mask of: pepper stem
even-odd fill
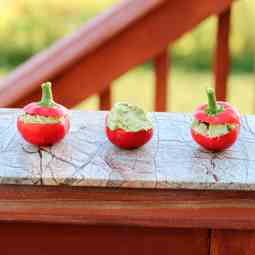
[[[41,100],[38,104],[42,106],[50,107],[54,106],[55,102],[54,103],[53,96],[51,86],[51,82],[46,82],[41,85],[42,91],[42,96]]]
[[[220,112],[224,111],[223,107],[217,104],[217,103],[214,90],[212,88],[208,88],[207,91],[208,102],[208,106],[207,110],[206,110],[209,115],[215,115],[219,113]]]

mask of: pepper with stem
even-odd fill
[[[233,145],[236,141],[238,137],[240,130],[240,124],[241,124],[239,112],[231,105],[227,102],[220,101],[216,101],[214,89],[208,87],[207,91],[208,103],[201,105],[196,109],[191,129],[191,134],[194,140],[200,145],[204,148],[211,151],[221,151],[228,148]]]
[[[23,109],[23,114],[18,117],[17,123],[17,127],[19,131],[25,140],[30,143],[39,146],[45,146],[52,145],[58,142],[63,139],[68,132],[70,126],[70,122],[68,114],[68,109],[61,105],[56,103],[53,98],[51,86],[51,82],[46,82],[41,85],[42,89],[42,99],[38,102],[33,102],[27,105]]]

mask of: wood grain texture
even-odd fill
[[[255,229],[255,192],[211,191],[169,190],[128,189],[104,188],[68,187],[67,186],[49,187],[21,185],[0,185],[0,222],[21,222],[70,224],[89,225],[139,226],[168,228],[182,228],[247,229]]]
[[[93,227],[65,225],[49,225],[27,224],[0,224],[1,250],[2,254],[14,255],[18,254],[35,255],[51,255],[60,254],[64,255],[75,254],[88,254],[99,255],[103,254],[120,255],[142,255],[171,254],[189,254],[189,250],[196,251],[196,255],[203,255],[208,254],[209,247],[208,236],[208,231],[195,229],[187,231],[182,229],[158,229],[123,227]]]
[[[155,88],[155,100],[154,98],[155,104],[155,111],[159,112],[163,112],[167,111],[167,107],[168,103],[167,99],[168,95],[168,86],[169,64],[169,56],[168,49],[167,49],[162,52],[154,59],[155,65],[155,81],[156,79]]]
[[[106,112],[86,112],[72,111],[71,116],[71,131],[64,141],[52,147],[46,147],[38,148],[28,144],[21,138],[16,129],[16,118],[19,112],[14,110],[0,110],[0,136],[1,142],[0,153],[0,184],[26,184],[84,186],[134,188],[187,189],[255,190],[254,137],[254,116],[243,116],[241,135],[237,143],[230,149],[220,153],[210,153],[199,148],[192,139],[190,133],[190,127],[192,120],[191,115],[174,113],[152,113],[151,116],[155,125],[154,134],[152,141],[140,149],[128,151],[121,150],[114,146],[107,140],[104,130]]]
[[[112,97],[111,86],[108,87],[102,92],[101,93],[99,96],[99,109],[102,110],[110,110],[112,105]]]
[[[231,12],[231,8],[229,8],[226,10],[218,16],[218,26],[217,37],[216,42],[217,42],[215,54],[215,62],[214,66],[215,80],[216,96],[218,101],[225,101],[227,96],[227,86],[228,78],[230,70],[230,34]]]
[[[160,113],[151,113],[155,124],[155,134],[153,140],[141,149],[130,151],[119,150],[108,142],[104,133],[104,119],[106,112],[85,112],[75,111],[71,113],[72,122],[71,132],[65,140],[55,146],[38,148],[27,144],[19,135],[15,126],[16,118],[20,111],[3,109],[0,112],[0,137],[1,141],[0,152],[0,221],[5,222],[64,223],[95,225],[116,225],[157,227],[188,228],[255,229],[254,148],[255,121],[253,116],[244,116],[242,120],[241,136],[237,144],[230,149],[222,153],[210,153],[200,149],[191,139],[189,131],[192,116],[188,114]],[[249,191],[227,191],[232,189]]]
[[[255,254],[255,231],[250,231],[224,230],[215,230],[212,232],[211,241],[211,251],[210,255],[224,255],[228,254],[235,255],[251,255]]]
[[[141,0],[124,3],[123,8],[117,9],[99,19],[95,24],[83,29],[85,31],[74,35],[71,39],[66,39],[59,45],[18,69],[15,73],[2,81],[0,87],[0,106],[22,106],[27,103],[40,98],[40,82],[50,79],[54,81],[53,90],[56,97],[56,101],[69,107],[74,106],[86,98],[96,93],[101,93],[112,81],[132,68],[154,58],[156,56],[182,35],[191,30],[206,18],[212,15],[216,15],[227,9],[233,0],[216,0],[212,1],[196,0],[182,1],[174,0],[149,0],[147,1]],[[182,18],[189,17],[189,19]]]

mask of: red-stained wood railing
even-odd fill
[[[169,58],[168,49],[166,49],[157,56],[156,57],[154,61],[155,61],[155,89],[155,100],[154,98],[155,106],[155,111],[167,111],[168,100],[167,96],[168,92],[168,83],[169,63]]]
[[[40,83],[47,80],[53,80],[53,91],[56,96],[56,101],[69,107],[73,107],[91,95],[98,94],[100,109],[109,109],[111,105],[111,94],[110,83],[129,70],[149,60],[154,60],[156,81],[155,94],[155,110],[164,112],[167,108],[167,87],[169,58],[166,49],[186,32],[190,31],[208,17],[214,15],[219,15],[219,24],[216,53],[215,68],[217,96],[221,99],[225,99],[226,93],[226,84],[229,67],[229,50],[228,45],[230,9],[233,0],[191,0],[187,1],[181,0],[126,0],[89,23],[74,34],[61,40],[50,48],[34,57],[0,82],[0,107],[19,107],[29,102],[40,99]]]
[[[217,43],[215,53],[215,63],[214,67],[215,79],[215,84],[217,99],[222,101],[226,100],[227,94],[227,86],[228,78],[230,70],[230,48],[229,44],[230,34],[230,26],[231,12],[231,8],[228,8],[218,16]]]
[[[109,110],[111,108],[112,102],[112,92],[110,84],[109,87],[107,87],[104,91],[100,93],[99,98],[99,108],[102,110]]]

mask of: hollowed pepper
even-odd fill
[[[140,108],[136,106],[130,104],[124,103],[116,103],[112,109],[106,117],[106,133],[109,140],[115,145],[123,149],[134,149],[142,146],[148,142],[152,138],[153,134],[153,125],[150,119],[146,113]]]
[[[212,151],[221,151],[229,147],[234,144],[238,137],[240,129],[240,115],[238,111],[232,106],[227,102],[220,101],[216,101],[214,90],[212,88],[208,88],[207,91],[208,100],[208,104],[204,104],[198,107],[194,115],[194,118],[191,129],[191,133],[194,140],[200,145],[206,149]]]
[[[41,101],[37,102],[33,102],[27,105],[23,109],[23,114],[17,118],[17,127],[24,139],[28,142],[35,145],[40,146],[45,146],[52,145],[57,143],[65,137],[69,130],[70,124],[67,108],[61,105],[56,103],[53,98],[50,81],[41,85],[42,89],[42,96]]]

